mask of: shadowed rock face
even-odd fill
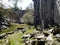
[[[2,25],[3,17],[2,19],[2,14],[0,12],[0,32],[1,30]]]
[[[60,34],[60,27],[58,28],[56,28],[53,32],[54,35],[59,34]]]
[[[40,11],[39,13],[40,5],[39,7],[40,3],[40,0],[36,1],[38,0],[33,0],[34,2],[34,23],[36,28],[39,24],[40,22]]]
[[[57,23],[60,27],[60,0],[56,0],[55,2],[54,9],[54,19],[55,23]]]
[[[45,42],[43,41],[33,41],[32,44],[33,45],[45,45]],[[35,43],[37,42],[37,44]]]
[[[60,1],[58,0],[33,0],[34,2],[34,15],[35,19],[34,17],[35,27],[37,27],[37,25],[41,24],[41,20],[44,20],[44,26],[47,27],[49,26],[47,25],[51,25],[52,26],[57,24],[60,25],[60,20],[59,22],[60,16],[59,17],[60,13],[60,9],[59,6],[60,8],[59,4],[60,6]]]

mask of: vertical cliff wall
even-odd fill
[[[44,26],[47,27],[49,26],[47,25],[52,25],[50,26],[56,25],[60,25],[60,0],[33,0],[34,2],[34,13],[35,19],[34,17],[35,22],[35,26],[36,26],[40,23],[41,23],[42,20],[44,20]]]

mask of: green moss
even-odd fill
[[[19,25],[15,25],[11,24],[11,26],[6,29],[3,29],[0,33],[0,34],[10,32],[10,31],[14,31]]]
[[[32,33],[34,29],[31,25],[31,29],[27,30],[24,34],[19,32],[15,32],[14,34],[8,35],[7,39],[8,39],[10,44],[8,45],[24,45],[22,37],[24,35],[27,33]],[[8,28],[10,29],[3,30],[2,33],[4,33],[12,31],[19,27],[22,28],[20,27],[25,28],[29,28],[29,25],[25,24],[24,25],[22,24],[16,24],[18,25],[13,25],[10,27]],[[1,33],[0,32],[0,34],[1,34]]]
[[[32,26],[31,29],[27,30],[24,34],[22,33],[15,33],[11,35],[10,34],[8,38],[10,38],[10,43],[11,41],[10,45],[24,45],[22,37],[24,35],[27,33],[32,33],[34,29]]]

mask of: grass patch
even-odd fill
[[[12,31],[13,31],[17,28],[18,28],[19,25],[15,25],[11,24],[11,26],[6,29],[3,29],[0,33],[1,34],[6,33]]]
[[[32,26],[31,29],[27,30],[25,33],[25,34],[28,33],[32,33],[34,29]]]
[[[10,41],[10,45],[23,45],[25,44],[21,41],[23,41],[22,36],[26,34],[27,33],[32,33],[34,29],[32,26],[31,29],[27,30],[23,35],[23,33],[19,33],[15,32],[14,34],[8,36],[8,37]]]
[[[14,34],[9,35],[5,38],[9,40],[9,44],[7,45],[24,45],[22,37],[24,35],[27,33],[32,33],[34,29],[32,25],[30,29],[28,29],[27,28],[29,28],[29,25],[25,24],[15,24],[17,25],[12,25],[8,28],[6,30],[2,30],[0,34],[5,33],[12,31],[13,31],[17,28],[19,27],[22,28],[26,28],[26,33],[25,31],[25,33],[20,33],[19,31],[14,33]],[[2,45],[1,41],[0,44]],[[3,42],[3,41],[2,40],[2,42]]]

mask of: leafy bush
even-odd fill
[[[31,10],[29,11],[28,12],[24,14],[23,19],[24,23],[33,24],[34,22],[33,10],[32,12]]]

